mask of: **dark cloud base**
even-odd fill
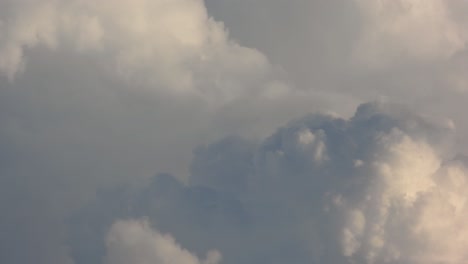
[[[392,193],[393,184],[412,176],[405,174],[406,166],[417,166],[419,161],[408,159],[405,155],[427,155],[422,153],[394,153],[393,149],[402,146],[405,151],[411,150],[412,142],[430,143],[429,150],[422,146],[420,151],[429,151],[427,158],[434,157],[438,163],[450,128],[434,121],[429,121],[397,107],[373,103],[360,106],[354,116],[348,120],[328,115],[316,114],[289,123],[261,142],[251,142],[234,136],[195,149],[189,184],[183,184],[170,174],[158,174],[142,189],[135,190],[125,186],[98,192],[97,199],[76,213],[68,220],[71,255],[77,264],[100,264],[106,255],[106,233],[117,219],[147,219],[153,227],[164,233],[171,233],[183,247],[200,256],[214,247],[223,254],[223,263],[356,263],[413,263],[420,253],[432,249],[432,244],[420,244],[418,235],[404,235],[401,239],[392,237],[395,228],[412,228],[415,223],[423,223],[432,219],[405,218],[404,214],[417,210],[418,198],[422,201],[435,190],[429,188],[419,190],[414,201],[409,202],[409,208],[397,205],[404,202],[414,186],[401,185],[402,193]],[[386,162],[396,168],[389,180],[381,180],[385,173],[375,168]],[[422,175],[420,179],[435,180],[433,174],[449,165],[436,164],[435,170]],[[454,223],[457,217],[466,216],[466,208],[457,215],[446,215],[448,224]],[[372,246],[372,236],[382,238],[386,244],[382,247]],[[411,240],[415,241],[411,248],[398,247],[397,243]],[[372,228],[385,220],[383,227],[385,234],[381,234]],[[378,210],[388,210],[385,217],[379,218]],[[429,201],[424,210],[431,211],[433,202]],[[393,205],[388,207],[383,200],[388,198]],[[421,237],[432,232],[423,228]],[[386,247],[390,248],[399,254],[392,254]],[[401,165],[399,159],[409,163]],[[400,173],[397,166],[403,166]],[[448,254],[455,254],[447,249]]]

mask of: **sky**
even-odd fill
[[[341,264],[468,264],[468,136],[468,123],[465,117],[468,94],[468,1],[462,0],[136,0],[0,0],[0,263],[19,264],[264,264],[287,263]]]

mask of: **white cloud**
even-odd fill
[[[361,246],[360,241],[364,231],[365,225],[366,220],[362,212],[363,211],[355,210],[349,212],[346,218],[346,228],[342,229],[342,239],[341,237],[342,249],[343,255],[348,257],[353,255]]]
[[[306,129],[298,132],[298,143],[303,147],[305,151],[311,151],[313,154],[313,161],[319,163],[327,159],[326,154],[326,147],[324,141],[326,140],[326,136],[323,130],[318,130],[313,133],[308,129]]]
[[[131,1],[54,1],[50,0],[38,1],[3,1],[2,6],[10,12],[0,19],[0,71],[12,81],[26,66],[27,51],[40,47],[56,50],[60,49],[83,54],[89,53],[101,59],[101,63],[113,70],[124,80],[134,84],[177,94],[188,94],[214,100],[228,100],[238,97],[246,91],[270,96],[272,91],[278,90],[278,80],[270,79],[273,69],[266,57],[258,51],[240,45],[230,39],[222,23],[216,21],[208,15],[203,0],[152,1],[146,0]]]
[[[206,259],[202,260],[190,252],[178,245],[174,238],[169,235],[160,233],[156,230],[152,229],[147,221],[128,220],[126,221],[118,221],[111,227],[106,241],[107,249],[106,263],[109,264],[201,264],[219,264],[221,260],[221,256],[219,252],[215,251],[210,251],[207,255]]]
[[[468,256],[464,249],[468,244],[468,228],[461,222],[468,217],[468,198],[461,198],[461,189],[468,190],[466,183],[468,172],[466,168],[451,163],[443,164],[430,145],[407,138],[398,136],[401,139],[392,139],[390,144],[385,143],[378,158],[373,163],[365,174],[368,179],[363,187],[351,191],[351,193],[360,193],[360,198],[356,200],[344,194],[335,194],[345,202],[336,204],[330,201],[339,211],[348,216],[346,221],[336,227],[342,231],[341,244],[343,245],[342,252],[351,261],[362,263],[447,263],[460,264],[466,262]]]
[[[423,60],[446,59],[457,52],[465,48],[467,37],[466,27],[453,19],[450,8],[454,1],[434,0],[427,1],[421,0],[386,0],[382,1],[362,0],[355,0],[364,15],[365,23],[362,38],[357,47],[357,58],[378,67],[391,63],[400,63],[409,58]]]

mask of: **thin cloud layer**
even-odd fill
[[[113,224],[113,219],[147,217],[159,229],[173,234],[180,243],[191,251],[201,254],[214,247],[222,251],[224,263],[283,263],[288,260],[300,263],[441,263],[460,264],[467,261],[468,229],[464,223],[468,216],[468,171],[463,159],[447,159],[447,135],[453,133],[453,127],[444,122],[424,119],[408,112],[377,104],[360,105],[356,115],[348,120],[326,115],[314,115],[292,122],[258,144],[234,138],[229,138],[200,149],[196,153],[193,165],[193,179],[187,187],[168,174],[156,176],[151,184],[134,194],[123,189],[103,194],[103,200],[90,205],[75,217],[80,220],[70,227],[72,238],[78,245],[89,239],[103,244],[104,238],[93,234],[105,234],[105,226]],[[72,245],[76,262],[91,253]],[[97,230],[80,242],[74,235],[81,234],[84,229]],[[106,253],[90,249],[97,255]],[[96,210],[104,210],[98,214],[90,213]],[[120,201],[117,207],[112,201]]]

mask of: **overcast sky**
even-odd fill
[[[325,264],[463,264],[468,263],[468,136],[466,116],[468,97],[468,1],[462,0],[131,0],[0,0],[0,264],[247,264],[304,263]]]

